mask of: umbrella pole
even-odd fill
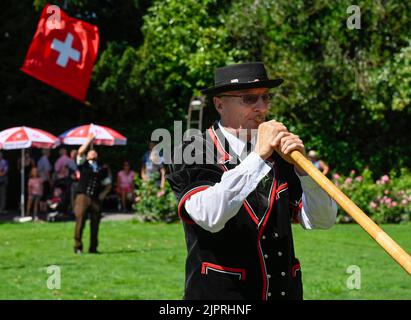
[[[21,149],[21,197],[20,201],[21,211],[21,217],[24,217],[25,213],[25,207],[24,188],[24,168],[25,164],[24,153],[24,149]]]

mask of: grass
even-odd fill
[[[101,224],[100,232],[100,255],[74,255],[72,251],[74,226],[73,222],[57,223],[0,224],[0,299],[182,299],[184,280],[185,247],[183,231],[181,224],[144,224],[128,221],[118,222],[108,221]],[[411,299],[411,279],[358,225],[337,225],[328,231],[304,231],[298,226],[294,226],[294,235],[297,255],[302,265],[305,299]],[[386,225],[382,228],[407,251],[411,252],[411,224],[406,225]],[[61,290],[51,290],[47,288],[47,268],[51,265],[58,265],[61,269]],[[350,275],[346,271],[350,265],[358,265],[361,271],[361,290],[348,290],[346,283]],[[89,226],[87,225],[84,236],[86,249],[88,244]]]

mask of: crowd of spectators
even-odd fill
[[[36,162],[29,149],[25,150],[23,164],[20,156],[17,162],[17,168],[19,173],[23,165],[25,178],[24,185],[26,200],[26,215],[32,215],[34,219],[38,219],[38,214],[54,212],[73,216],[75,195],[80,177],[80,172],[76,161],[78,150],[74,148],[68,152],[67,147],[60,147],[58,151],[58,157],[54,163],[50,158],[52,150],[42,148],[40,156]],[[136,199],[134,182],[138,171],[133,170],[132,162],[125,160],[122,164],[122,168],[113,176],[110,167],[107,163],[103,164],[109,173],[112,183],[112,190],[109,195],[111,202],[115,201],[115,211],[130,212]],[[158,189],[157,197],[164,194],[165,170],[160,156],[153,152],[154,143],[149,143],[148,150],[143,154],[140,174],[140,178],[146,180],[155,178]],[[8,193],[15,191],[20,193],[21,183],[18,190],[7,190],[10,177],[9,162],[4,158],[4,154],[0,151],[0,214],[6,211]],[[8,205],[13,208],[13,203]]]

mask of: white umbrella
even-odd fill
[[[76,127],[68,130],[59,136],[59,138],[63,144],[72,145],[81,145],[87,142],[89,134],[92,133],[94,134],[93,144],[98,145],[104,145],[108,146],[119,145],[127,145],[127,138],[122,135],[118,132],[108,127],[94,124],[89,124]]]
[[[17,149],[21,149],[21,198],[20,202],[21,206],[21,216],[23,217],[25,213],[24,188],[24,165],[25,161],[24,156],[24,149],[32,147],[39,148],[55,148],[59,143],[58,138],[51,134],[45,131],[39,129],[22,126],[20,127],[15,127],[4,130],[0,132],[0,149],[8,150]]]

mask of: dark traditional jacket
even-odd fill
[[[102,188],[102,181],[109,176],[107,169],[103,167],[96,161],[94,166],[86,160],[83,164],[79,165],[78,167],[80,171],[80,179],[77,186],[76,193],[85,194],[92,198],[97,200]]]
[[[291,221],[301,208],[302,189],[293,167],[275,153],[266,162],[273,168],[247,198],[238,213],[228,221],[223,229],[214,233],[208,231],[196,224],[185,210],[184,203],[191,196],[221,181],[222,173],[235,167],[234,161],[239,161],[227,142],[223,144],[224,138],[216,122],[204,135],[180,146],[183,152],[195,144],[197,148],[203,144],[203,150],[197,154],[197,159],[203,158],[203,164],[174,163],[170,166],[167,178],[178,200],[178,213],[184,225],[187,249],[185,292],[184,299],[247,299],[251,300],[284,299],[302,299],[301,265],[294,254]],[[214,163],[205,163],[208,159],[211,153]],[[194,149],[190,149],[194,157]]]

